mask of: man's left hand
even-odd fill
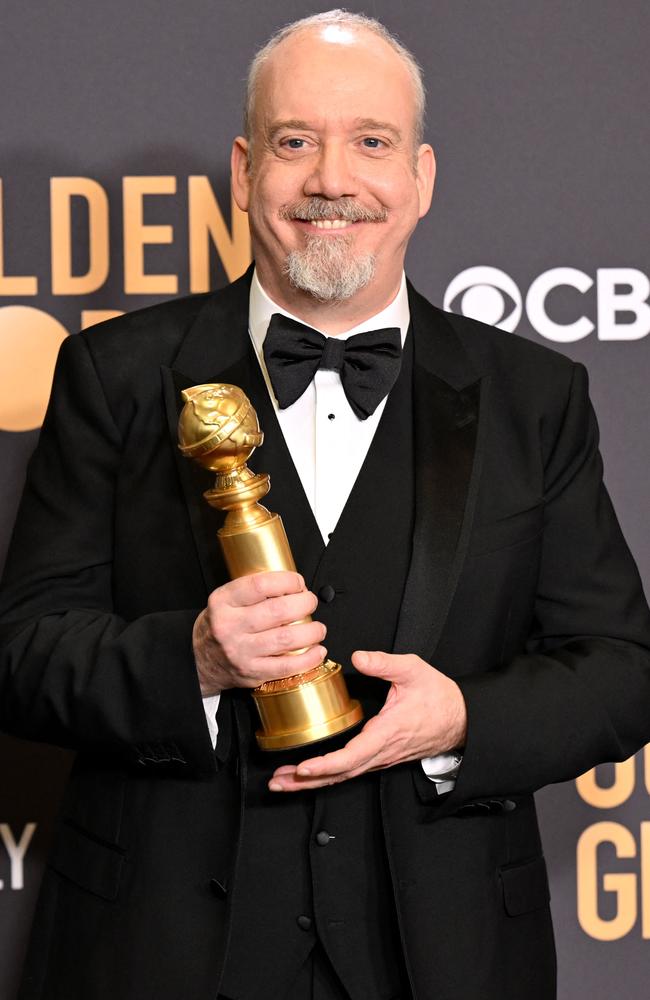
[[[270,790],[288,792],[322,787],[349,779],[368,771],[386,768],[405,762],[433,756],[464,746],[467,721],[465,704],[461,691],[455,682],[416,655],[398,655],[381,652],[356,651],[352,658],[353,665],[362,673],[390,681],[391,685],[386,701],[379,714],[371,718],[357,735],[340,750],[306,760],[298,765],[285,765],[276,770],[269,783]]]

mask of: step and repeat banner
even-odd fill
[[[409,273],[416,286],[433,301],[552,347],[587,365],[600,422],[608,485],[647,586],[650,582],[650,542],[648,538],[650,329],[648,234],[649,63],[650,9],[644,0],[494,1],[420,0],[401,5],[379,0],[362,9],[384,21],[413,50],[425,69],[429,103],[427,136],[438,153],[439,175],[432,213],[420,226],[409,252]],[[283,2],[188,0],[181,6],[151,1],[64,0],[48,7],[3,0],[0,34],[0,408],[0,564],[4,558],[29,456],[37,440],[58,348],[65,338],[112,315],[169,297],[216,288],[242,273],[251,258],[246,219],[231,203],[228,180],[229,142],[240,130],[243,83],[251,54],[278,25],[328,6]],[[570,784],[545,789],[538,797],[551,880],[562,1000],[646,1000],[650,951],[650,749],[622,764],[601,767]],[[0,738],[0,1000],[14,1000],[30,920],[57,808],[71,758],[62,750]]]

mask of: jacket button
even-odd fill
[[[318,595],[319,599],[325,603],[329,604],[334,600],[335,596],[335,591],[333,587],[329,584],[324,584],[319,590]]]
[[[312,919],[305,915],[301,915],[297,917],[297,924],[300,929],[304,931],[309,931],[312,926]]]
[[[331,838],[331,836],[328,832],[324,831],[320,831],[315,835],[316,843],[320,846],[327,846]]]
[[[510,799],[505,799],[503,803],[503,807],[506,812],[515,811],[517,807],[517,803]]]

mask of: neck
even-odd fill
[[[328,336],[334,336],[349,330],[382,311],[395,299],[401,284],[401,271],[392,283],[382,283],[381,290],[374,281],[350,299],[342,302],[320,302],[308,293],[292,287],[284,280],[278,281],[275,275],[256,262],[256,266],[259,280],[265,292],[276,304],[308,325],[316,328]]]

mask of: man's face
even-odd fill
[[[233,150],[233,188],[238,205],[249,213],[256,265],[263,287],[279,302],[294,303],[300,296],[325,301],[357,300],[360,306],[380,309],[392,299],[399,285],[407,242],[419,218],[429,209],[435,165],[429,145],[414,149],[415,102],[413,81],[403,61],[387,43],[373,33],[334,26],[302,31],[281,43],[260,71],[249,149],[245,139],[236,139]]]

